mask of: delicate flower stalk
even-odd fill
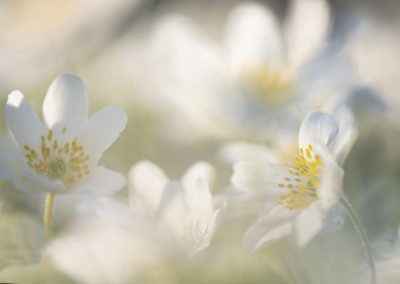
[[[377,284],[375,263],[367,236],[356,213],[356,212],[349,202],[342,196],[339,201],[340,201],[340,203],[346,211],[359,235],[361,240],[361,244],[367,257],[370,271],[371,275],[371,283],[373,284]]]
[[[47,195],[45,205],[44,216],[43,218],[45,233],[48,240],[51,240],[52,236],[52,214],[53,210],[54,194],[53,192],[49,192]]]

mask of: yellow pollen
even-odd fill
[[[87,163],[90,158],[84,151],[84,146],[78,144],[77,137],[73,138],[72,143],[66,142],[64,144],[59,145],[57,139],[53,139],[53,131],[49,130],[46,136],[41,136],[41,143],[39,152],[34,149],[31,149],[28,145],[24,145],[26,162],[26,164],[38,174],[47,178],[50,180],[60,180],[66,185],[74,183],[77,179],[82,178],[84,174],[86,175],[90,174],[89,167]],[[65,134],[67,130],[65,126],[62,130],[62,134]]]
[[[306,208],[311,205],[312,202],[319,199],[318,187],[320,182],[320,176],[323,165],[318,154],[313,155],[312,149],[312,145],[308,145],[308,148],[304,151],[301,147],[299,150],[299,155],[294,160],[292,169],[288,169],[288,172],[296,178],[292,179],[296,182],[287,184],[279,183],[278,187],[290,190],[285,194],[280,195],[279,198],[278,204],[283,206],[285,208],[292,210],[300,210]],[[290,181],[290,178],[285,177],[284,181]]]

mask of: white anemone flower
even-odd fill
[[[244,238],[244,246],[253,251],[257,250],[272,242],[289,235],[293,235],[297,244],[302,247],[308,244],[312,239],[323,227],[326,217],[338,202],[342,191],[343,169],[339,166],[344,160],[354,141],[355,125],[352,113],[345,107],[341,114],[344,119],[337,120],[332,116],[321,111],[311,111],[304,119],[299,131],[299,146],[298,155],[294,160],[293,165],[288,167],[261,161],[242,161],[235,164],[232,179],[234,185],[267,204],[266,209],[255,223],[246,232]]]
[[[152,53],[155,67],[150,82],[157,80],[158,84],[151,84],[154,93],[162,95],[188,117],[190,121],[206,134],[213,134],[229,136],[248,135],[264,138],[276,129],[297,129],[297,125],[293,121],[300,123],[301,113],[311,109],[310,105],[314,105],[320,103],[316,96],[324,97],[330,95],[335,90],[348,87],[348,63],[326,50],[326,36],[330,28],[329,6],[324,0],[293,0],[291,4],[288,17],[282,26],[272,11],[265,5],[254,3],[241,3],[230,12],[226,22],[224,37],[221,44],[213,42],[197,28],[191,20],[183,16],[170,16],[161,22],[153,40]]]
[[[48,90],[43,103],[43,121],[40,120],[29,103],[19,91],[14,91],[9,95],[5,109],[5,113],[8,125],[16,142],[12,151],[0,152],[0,167],[2,177],[12,180],[17,187],[36,189],[51,193],[61,193],[84,192],[102,194],[109,194],[122,188],[126,182],[125,178],[118,173],[97,164],[102,154],[118,137],[121,131],[125,128],[127,121],[127,115],[117,106],[107,107],[96,113],[87,120],[88,102],[86,90],[83,81],[77,76],[69,73],[58,76],[52,83]]]
[[[129,189],[130,199],[132,209],[136,210],[154,219],[163,235],[168,242],[179,248],[188,255],[193,255],[209,246],[210,241],[214,234],[217,217],[219,210],[213,210],[213,201],[209,186],[212,182],[214,177],[214,169],[208,164],[204,162],[199,162],[191,166],[180,181],[170,181],[162,170],[154,164],[148,161],[142,161],[132,167],[129,173],[129,179],[130,185]]]

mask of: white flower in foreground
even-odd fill
[[[102,283],[135,283],[134,278],[145,270],[157,266],[166,260],[166,252],[165,247],[156,232],[155,228],[140,216],[136,214],[127,206],[103,197],[90,203],[87,207],[93,207],[95,213],[79,219],[72,223],[70,227],[49,245],[44,252],[44,256],[51,259],[56,268],[79,283],[97,284]]]
[[[343,60],[328,51],[322,54],[326,41],[326,35],[329,30],[329,5],[323,0],[290,0],[290,12],[282,27],[271,9],[264,5],[253,3],[241,3],[230,12],[225,25],[224,37],[220,43],[214,43],[195,26],[190,19],[180,16],[172,16],[161,22],[154,38],[153,58],[155,66],[151,82],[158,81],[150,86],[157,95],[162,94],[170,102],[177,107],[197,126],[208,133],[231,136],[242,135],[264,136],[272,133],[276,128],[285,129],[292,128],[297,129],[297,125],[292,121],[299,122],[298,110],[309,110],[311,105],[318,103],[314,96],[326,96],[348,84],[349,75],[342,71],[348,67]]]
[[[326,217],[338,200],[342,191],[343,171],[338,164],[343,162],[354,141],[354,133],[355,129],[353,116],[347,108],[343,108],[340,113],[343,118],[338,123],[334,117],[321,111],[313,111],[308,114],[303,121],[299,131],[299,150],[298,155],[294,160],[292,168],[259,161],[243,161],[235,164],[232,180],[233,184],[258,199],[270,205],[266,211],[259,218],[254,225],[249,228],[244,237],[244,246],[254,251],[259,249],[271,242],[291,234],[293,234],[298,245],[303,247],[322,229]]]
[[[129,179],[130,185],[129,190],[131,205],[132,209],[137,210],[144,214],[148,215],[155,219],[163,236],[171,243],[179,247],[188,255],[192,255],[208,247],[215,230],[216,220],[219,211],[213,209],[213,202],[209,187],[213,180],[214,176],[214,169],[208,164],[203,162],[199,162],[193,165],[185,174],[179,182],[169,181],[167,177],[161,169],[152,163],[147,161],[143,161],[133,166],[129,173]]]
[[[126,181],[124,177],[97,164],[102,154],[118,137],[121,131],[125,128],[127,121],[127,115],[117,106],[107,107],[87,119],[88,100],[84,84],[78,76],[71,74],[63,74],[56,78],[49,88],[43,103],[43,123],[37,116],[32,107],[19,91],[14,91],[9,95],[5,109],[7,122],[17,145],[12,152],[0,152],[0,166],[2,177],[12,180],[17,187],[42,189],[47,192],[62,193],[81,191],[104,194],[111,193],[123,187]]]

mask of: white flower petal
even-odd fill
[[[86,89],[83,81],[77,76],[73,74],[67,73],[59,76],[53,81],[48,90],[43,103],[43,119],[49,129],[59,126],[61,128],[65,127],[69,130],[73,130],[79,128],[86,119],[88,107],[88,101]]]
[[[308,148],[308,145],[312,145],[314,147],[321,145],[328,146],[332,140],[337,134],[339,131],[339,127],[334,117],[324,112],[318,111],[310,111],[304,119],[300,127],[299,134],[299,147],[304,149]]]
[[[330,147],[332,154],[339,165],[343,164],[355,141],[358,135],[357,127],[355,118],[351,110],[345,106],[343,106],[337,109],[332,113],[338,122],[339,126],[339,132],[335,139],[332,141],[332,145]]]
[[[278,158],[277,153],[266,145],[262,145],[242,142],[230,142],[232,143],[227,143],[222,146],[220,150],[218,155],[221,159],[230,163],[235,163],[243,160],[256,161],[267,161],[277,163],[279,159]]]
[[[257,196],[258,197],[263,197],[269,200],[273,200],[279,196],[286,193],[284,188],[280,188],[278,184],[283,182],[285,177],[289,177],[289,168],[265,162],[249,161],[242,161],[244,162],[239,162],[234,165],[234,172],[231,179],[232,183],[240,189]]]
[[[189,218],[188,214],[188,209],[185,203],[184,196],[184,190],[182,186],[179,182],[170,182],[166,187],[159,208],[157,216],[158,216],[159,225],[162,231],[168,234],[167,238],[169,238],[173,242],[179,243],[183,241],[185,233],[185,226],[188,222]]]
[[[168,179],[164,172],[156,165],[148,161],[141,161],[131,168],[128,175],[130,185],[129,190],[129,195],[131,207],[143,211],[153,214],[155,214],[160,204],[165,187],[168,183]]]
[[[321,208],[320,202],[316,201],[308,207],[302,210],[296,219],[294,227],[295,231],[295,235],[296,241],[299,247],[303,248],[314,238],[316,234],[322,230],[326,216],[327,216],[327,212]]]
[[[282,57],[284,52],[284,48],[282,36],[277,20],[271,10],[267,7],[260,4],[253,3],[239,4],[229,15],[226,25],[226,33],[225,44],[228,51],[229,61],[234,74],[239,76],[241,72],[267,62],[274,62]]]
[[[23,149],[26,144],[32,149],[36,149],[38,151],[40,148],[41,137],[45,132],[45,128],[35,113],[32,107],[29,103],[19,91],[14,91],[9,94],[7,102],[5,109],[5,113],[8,125],[21,149]]]
[[[214,233],[216,218],[218,213],[213,211],[213,202],[208,185],[205,179],[199,178],[196,183],[196,185],[189,188],[184,188],[185,192],[185,202],[187,206],[190,224],[187,224],[185,235],[186,235],[186,242],[190,248],[190,254],[193,254],[207,247]]]
[[[81,218],[72,223],[71,227],[48,246],[44,253],[46,257],[50,257],[58,269],[79,283],[105,283],[131,283],[137,274],[162,262],[165,256],[165,251],[152,228],[134,215],[117,208],[107,208],[112,210],[102,210],[98,217]]]
[[[322,149],[318,151],[322,152],[321,159],[324,165],[322,172],[322,175],[319,187],[320,206],[325,210],[330,210],[337,202],[343,189],[343,183],[344,171],[339,166],[336,162],[332,155],[329,153],[327,149]]]
[[[246,232],[244,236],[243,243],[244,247],[254,252],[255,251],[260,249],[269,243],[273,242],[287,236],[291,233],[293,225],[293,218],[299,213],[296,211],[287,209],[279,205],[277,205],[268,212],[260,216],[256,223],[251,226]]]
[[[59,180],[50,180],[47,178],[41,176],[36,173],[27,166],[25,166],[23,170],[24,170],[24,175],[31,181],[39,188],[45,191],[50,192],[61,192],[65,189],[65,185]]]
[[[197,233],[204,235],[212,220],[214,214],[213,209],[213,203],[212,198],[209,187],[205,179],[199,178],[194,186],[186,187],[184,188],[185,194],[184,198],[189,210],[190,217],[192,222],[196,224],[196,228],[195,229],[200,231]]]
[[[285,32],[287,37],[288,47],[288,54],[290,63],[297,67],[304,63],[317,53],[324,43],[327,34],[330,27],[330,13],[327,1],[323,0],[292,0],[290,3],[289,14],[287,22],[285,26]]]
[[[197,182],[199,178],[203,178],[210,187],[213,183],[215,178],[215,169],[209,164],[205,162],[198,162],[194,164],[186,171],[186,172],[182,178],[181,180],[183,185],[185,189],[188,188],[197,186]]]
[[[86,153],[89,154],[92,161],[97,161],[105,150],[113,144],[125,127],[127,122],[127,115],[119,106],[111,106],[103,109],[91,116],[81,128],[78,134],[78,143],[84,145]]]
[[[93,194],[99,194],[106,195],[114,193],[118,191],[124,187],[126,183],[126,178],[117,172],[108,169],[100,166],[97,166],[92,170],[90,175],[86,176],[68,188],[69,192],[76,192],[78,191],[83,193],[85,192]]]
[[[199,88],[203,90],[215,85],[221,84],[223,71],[223,65],[217,48],[197,27],[189,18],[178,15],[170,15],[161,22],[155,34],[152,44],[152,54],[157,65],[156,71],[161,80],[165,77],[166,81],[160,81],[169,85],[177,84],[178,87],[190,87],[193,89]],[[190,96],[193,94],[184,94]]]

